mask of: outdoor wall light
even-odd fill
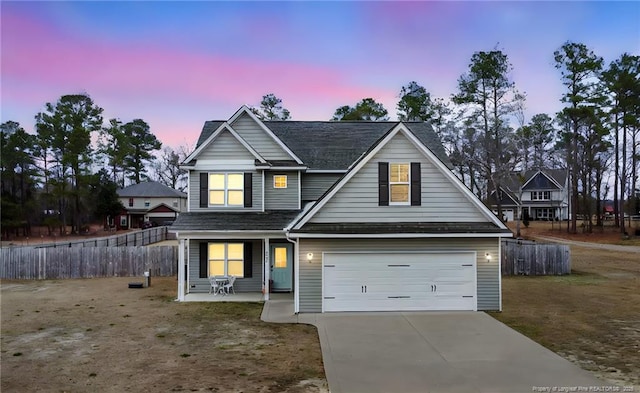
[[[310,264],[313,258],[313,253],[308,253],[307,255],[307,259]]]
[[[488,263],[490,262],[492,258],[490,253],[487,252],[485,255],[486,259]]]

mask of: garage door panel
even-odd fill
[[[476,284],[475,253],[412,253],[402,254],[364,253],[325,253],[323,257],[323,295],[324,311],[374,311],[427,310],[476,310]]]

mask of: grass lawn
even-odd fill
[[[130,278],[115,278],[33,281],[4,281],[0,284],[1,298],[1,392],[125,392],[129,391],[298,392],[316,392],[327,391],[317,330],[313,326],[289,324],[270,324],[260,321],[262,303],[180,303],[173,301],[176,290],[176,277],[162,278],[153,277],[151,287],[142,289],[127,289],[128,282],[137,280]]]
[[[521,277],[503,277],[503,313],[490,313],[495,318],[510,326],[557,353],[610,382],[623,386],[636,385],[636,391],[640,391],[640,254],[599,250],[571,246],[572,274],[567,276]]]

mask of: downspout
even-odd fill
[[[300,268],[299,259],[299,240],[292,240],[290,237],[290,231],[289,233],[290,228],[285,228],[285,232],[286,240],[294,245],[294,289],[293,287],[294,293],[294,314],[299,314],[299,266]]]

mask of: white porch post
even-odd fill
[[[180,238],[178,249],[178,296],[178,301],[185,301],[185,268],[184,270],[185,262],[185,240]]]
[[[269,238],[265,238],[264,241],[264,296],[264,300],[269,300],[270,287],[269,282],[270,284],[270,247]]]

